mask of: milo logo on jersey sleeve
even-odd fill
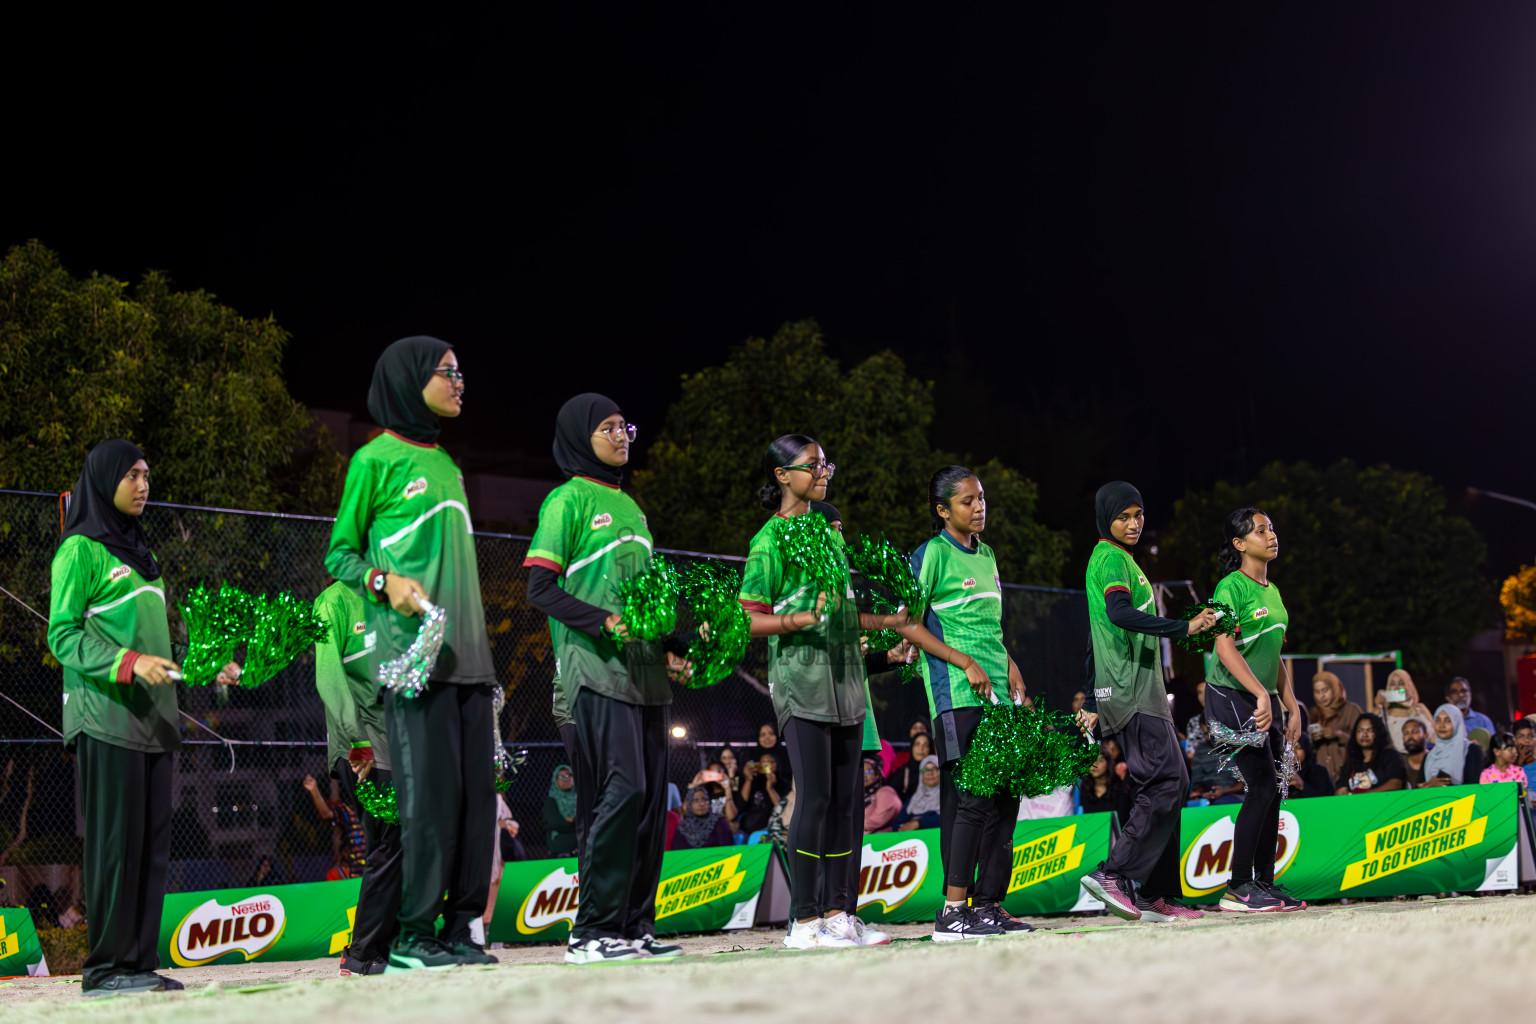
[[[1255,620],[1259,620],[1267,617],[1270,613],[1270,609],[1266,606],[1262,606],[1253,610],[1252,617]]]
[[[114,583],[128,577],[132,571],[130,567],[126,565],[118,565],[109,572],[109,582]]]
[[[962,589],[967,590],[976,588],[977,580],[973,577],[964,580],[961,584]]]
[[[282,900],[266,893],[240,900],[229,906],[221,905],[217,898],[210,899],[193,910],[177,925],[170,949],[172,959],[178,966],[187,967],[206,964],[230,952],[241,952],[247,961],[254,959],[272,947],[281,935],[287,921]]]
[[[858,905],[860,909],[872,903],[882,903],[884,913],[890,912],[918,892],[925,878],[929,864],[929,845],[923,839],[913,838],[876,852],[869,842],[863,846],[858,892]]]
[[[610,526],[613,522],[613,516],[609,513],[605,512],[594,516],[591,522],[590,529],[595,530]]]
[[[403,498],[408,500],[421,495],[425,493],[428,487],[428,480],[424,477],[419,477],[406,485],[403,492]]]

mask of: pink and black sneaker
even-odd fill
[[[1307,902],[1291,894],[1282,884],[1271,882],[1267,883],[1256,880],[1256,884],[1282,903],[1281,912],[1293,912],[1307,909]]]
[[[1136,905],[1140,913],[1141,922],[1157,923],[1181,920],[1191,920],[1204,918],[1204,913],[1161,897],[1151,901],[1139,894],[1136,898]]]
[[[1126,920],[1140,920],[1141,912],[1136,905],[1133,882],[1109,873],[1102,866],[1080,879],[1080,884],[1084,890],[1102,902],[1111,913]]]
[[[1230,883],[1219,900],[1219,908],[1225,911],[1244,913],[1268,913],[1284,911],[1284,904],[1278,897],[1271,894],[1262,886],[1252,881],[1234,885]]]

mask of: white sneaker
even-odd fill
[[[569,964],[587,964],[639,959],[645,956],[628,942],[613,938],[596,938],[579,943],[569,942],[564,955],[565,962]]]
[[[845,913],[841,913],[825,919],[826,929],[833,935],[851,939],[856,946],[872,946],[889,944],[891,939],[888,934],[870,927],[857,916]]]
[[[788,948],[795,949],[850,947],[857,945],[854,939],[838,935],[827,929],[826,919],[818,918],[807,922],[793,922],[789,932],[783,940],[783,945]]]

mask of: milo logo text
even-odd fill
[[[1267,606],[1257,608],[1253,611],[1252,616],[1254,620],[1258,620],[1267,617],[1270,611]]]
[[[578,910],[579,876],[559,867],[544,877],[526,896],[518,912],[516,926],[520,933],[528,935],[539,933],[564,921],[569,925],[574,922]]]
[[[403,497],[409,500],[426,492],[428,485],[427,481],[425,477],[421,477],[411,482],[404,488]]]
[[[116,582],[129,576],[132,570],[128,565],[119,565],[111,570],[109,574],[109,582]]]
[[[911,839],[878,852],[869,844],[863,845],[857,904],[861,909],[870,903],[881,903],[887,913],[904,902],[919,890],[926,875],[929,861],[929,845],[921,839]]]
[[[1184,852],[1182,867],[1183,892],[1187,897],[1207,894],[1225,886],[1231,877],[1231,863],[1235,839],[1234,816],[1229,814],[1214,821],[1200,833]],[[1294,861],[1300,840],[1299,824],[1293,812],[1282,809],[1275,854],[1275,871],[1277,877]]]
[[[178,966],[186,967],[206,964],[228,953],[240,952],[248,962],[267,951],[277,942],[286,924],[286,914],[281,900],[271,894],[260,894],[224,907],[217,899],[210,899],[193,910],[177,926],[170,948],[171,957]]]
[[[613,521],[613,516],[609,513],[601,513],[593,517],[590,528],[594,530],[606,527],[611,525]]]
[[[963,581],[961,585],[963,589],[967,590],[975,588],[977,582],[975,578],[968,578]]]

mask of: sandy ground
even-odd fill
[[[336,959],[196,968],[165,972],[187,985],[185,993],[83,1001],[77,978],[0,981],[0,1019],[11,1022],[91,1020],[175,1024],[306,1024],[311,1021],[419,1022],[424,1020],[546,1022],[780,1023],[795,1009],[871,1021],[962,1020],[974,1013],[1002,1020],[1095,1022],[1119,1015],[1128,1022],[1366,1022],[1411,1019],[1459,1019],[1474,1004],[1502,1017],[1528,1003],[1523,954],[1536,944],[1536,896],[1506,896],[1357,904],[1260,917],[1212,914],[1199,921],[1140,926],[1100,916],[1035,920],[1040,932],[1024,937],[938,945],[926,940],[932,926],[894,926],[894,943],[879,948],[798,952],[781,949],[777,929],[687,938],[685,958],[578,968],[563,966],[557,946],[499,950],[501,966],[365,978],[338,978]]]

